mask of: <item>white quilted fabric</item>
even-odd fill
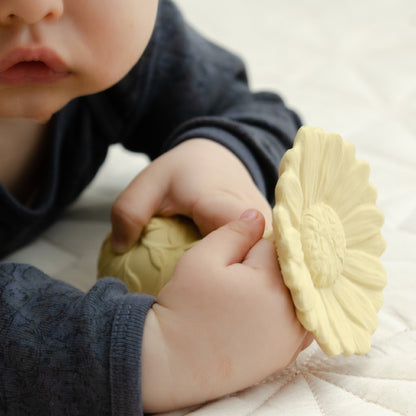
[[[379,190],[379,205],[386,217],[383,233],[387,241],[387,249],[382,259],[388,274],[384,305],[379,315],[379,328],[372,339],[373,345],[369,355],[361,356],[327,358],[314,343],[292,366],[249,389],[200,407],[173,412],[170,416],[252,415],[256,416],[281,415],[299,416],[332,415],[416,415],[416,2],[412,0],[353,0],[346,2],[327,0],[226,0],[178,0],[186,15],[209,37],[220,42],[245,57],[255,89],[267,88],[279,91],[290,105],[298,110],[308,124],[339,133],[356,145],[358,158],[368,160],[372,169],[371,180]],[[106,163],[93,183],[58,223],[38,240],[6,259],[32,263],[53,276],[69,282],[86,291],[95,281],[95,265],[100,244],[108,230],[111,203],[119,192],[146,162],[144,156],[128,154],[116,146],[112,150]]]

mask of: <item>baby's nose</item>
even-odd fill
[[[2,0],[0,3],[0,24],[4,25],[20,23],[31,25],[45,19],[56,19],[62,16],[63,10],[63,0]]]

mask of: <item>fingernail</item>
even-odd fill
[[[257,219],[259,215],[259,213],[257,210],[253,209],[249,209],[245,211],[240,217],[241,220],[250,221]]]
[[[122,241],[118,239],[113,236],[111,239],[111,245],[114,252],[118,254],[122,254],[125,253],[128,249],[127,245]]]

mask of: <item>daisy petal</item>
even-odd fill
[[[354,244],[350,244],[348,248],[358,251],[368,252],[367,253],[378,258],[382,255],[386,248],[386,242],[382,235],[379,233],[372,236],[367,239],[360,241],[354,242]]]
[[[300,164],[299,175],[300,182],[304,193],[304,208],[307,208],[316,202],[316,191],[317,191],[320,174],[320,164],[323,142],[323,133],[321,129],[312,129],[308,130],[302,127],[299,131],[299,140],[295,140],[295,144],[298,142],[302,143],[301,150],[302,148],[302,163]]]
[[[335,210],[338,214],[342,221],[357,205],[368,203],[375,203],[377,195],[374,187],[368,182],[369,172],[369,165],[365,162],[361,161],[355,163],[346,174],[346,179],[340,182],[334,192],[328,199],[329,203]]]
[[[299,176],[299,170],[300,168],[299,164],[300,160],[299,149],[294,147],[294,148],[287,150],[283,156],[279,167],[279,178],[284,174],[282,173],[289,171],[289,170],[294,171],[295,175]]]
[[[353,283],[344,277],[340,277],[332,288],[335,298],[344,311],[344,314],[352,321],[364,329],[372,333],[374,332],[377,326],[377,318],[376,311],[367,293],[362,291]]]
[[[384,288],[386,284],[386,273],[384,268],[378,258],[364,252],[350,249],[346,249],[346,256],[344,262],[343,274],[346,278],[359,285],[365,288],[376,290],[380,290]]]
[[[332,173],[328,171],[325,173],[333,178],[332,182],[332,186],[328,186],[324,200],[328,200],[330,196],[334,194],[339,187],[340,183],[348,182],[348,173],[356,162],[355,157],[355,148],[353,144],[348,142],[342,141],[342,147],[337,155],[332,155],[332,158],[336,161],[337,165],[337,169],[332,172]],[[331,137],[331,133],[327,133],[327,137]],[[327,160],[324,161],[327,163]]]
[[[351,320],[351,326],[353,339],[354,339],[355,349],[352,353],[362,355],[368,353],[371,347],[371,337],[368,331],[359,326],[352,321]]]
[[[320,200],[326,201],[338,182],[337,178],[338,178],[342,166],[343,144],[341,136],[334,134],[329,134],[326,146],[324,146],[320,163],[320,175],[318,183],[317,196]]]
[[[333,290],[328,290],[325,297],[325,301],[328,312],[329,319],[334,329],[334,335],[338,337],[341,344],[341,351],[344,355],[349,356],[353,354],[366,354],[370,349],[370,334],[366,328],[356,323],[355,320],[351,320],[345,313],[346,310],[350,311],[352,309],[351,305],[346,309],[338,301]]]
[[[288,209],[290,213],[290,218],[292,223],[294,227],[299,228],[302,209],[304,201],[302,189],[299,180],[292,171],[287,171],[280,177],[275,190],[275,196],[277,204],[283,203]]]
[[[362,288],[363,292],[366,293],[372,304],[376,312],[377,311],[378,312],[381,308],[384,302],[384,299],[383,294],[381,291],[369,289],[367,288]]]
[[[326,345],[329,341],[331,330],[326,310],[324,306],[322,301],[321,296],[317,296],[315,305],[313,310],[307,313],[301,311],[297,311],[299,319],[304,327],[308,330],[314,333],[315,337],[320,338]]]
[[[297,309],[303,312],[306,312],[311,310],[315,307],[317,300],[318,295],[314,288],[311,278],[307,279],[302,279],[303,283],[303,286],[296,284],[296,288],[294,287],[295,285],[287,284],[285,279],[285,283],[290,290],[293,301]],[[291,272],[297,269],[299,275],[305,274],[309,275],[308,270],[303,270],[299,267],[297,268],[293,267]],[[284,273],[282,269],[283,275]]]
[[[292,226],[289,212],[281,205],[276,205],[273,210],[273,227],[274,237],[276,244],[277,252],[278,256],[284,260],[281,265],[294,261],[301,262],[303,259],[302,245],[301,244],[299,230]]]
[[[328,345],[333,345],[336,349],[340,343],[343,354],[350,355],[356,350],[350,322],[345,315],[345,312],[338,302],[331,289],[322,290],[321,295],[323,303],[327,312],[328,320],[331,326],[332,332],[331,343]]]
[[[352,247],[357,244],[361,244],[361,246],[365,246],[364,242],[375,236],[380,234],[380,230],[384,222],[384,216],[380,210],[374,205],[364,204],[358,206],[353,210],[343,219],[344,231],[347,243],[347,247]]]

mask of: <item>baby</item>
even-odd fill
[[[300,125],[299,119],[274,93],[252,93],[248,87],[244,66],[240,59],[206,40],[187,24],[171,0],[153,0],[1,0],[0,13],[0,255],[6,255],[36,237],[71,204],[94,177],[112,143],[121,142],[127,149],[148,154],[152,161],[120,195],[112,208],[113,250],[119,254],[129,249],[152,216],[186,215],[194,221],[204,238],[182,257],[172,277],[156,299],[146,295],[130,294],[120,281],[110,278],[102,279],[86,294],[25,264],[0,263],[0,414],[136,414],[168,410],[203,402],[249,386],[289,364],[311,340],[296,318],[290,297],[282,281],[273,245],[262,238],[265,227],[270,229],[273,194],[280,158],[290,145]]]

